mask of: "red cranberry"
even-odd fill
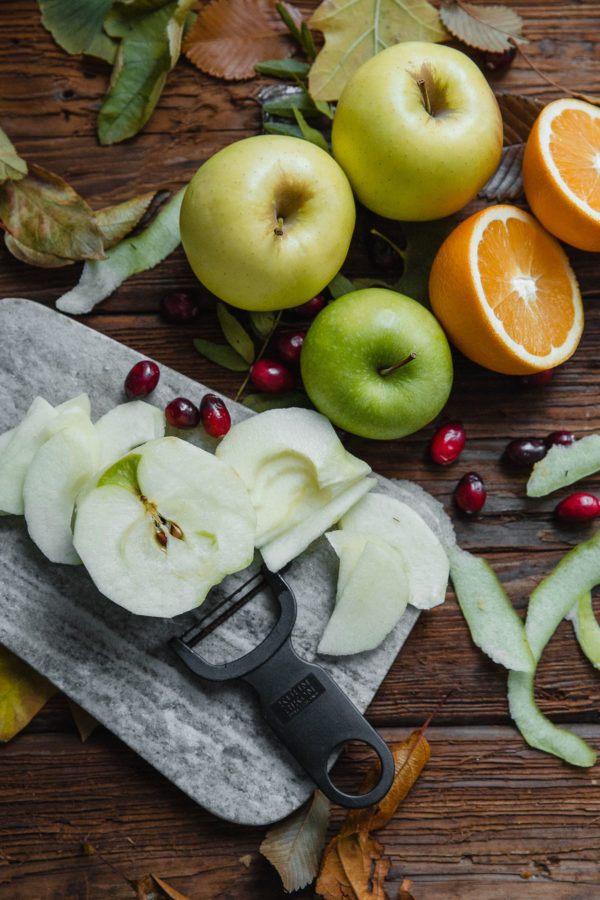
[[[553,376],[554,371],[552,368],[547,370],[543,370],[525,375],[521,376],[521,383],[527,387],[536,387],[545,385],[549,383]]]
[[[597,516],[600,512],[600,501],[593,495],[587,493],[580,492],[571,495],[565,498],[556,506],[555,511],[556,516],[562,521],[570,523],[576,523],[589,521]]]
[[[465,445],[465,431],[461,421],[453,421],[444,425],[437,431],[432,440],[430,450],[430,454],[433,461],[441,465],[447,465],[455,461],[460,455]]]
[[[278,355],[282,361],[290,365],[296,365],[299,363],[300,355],[306,332],[301,331],[295,332],[283,332],[277,336],[275,347]]]
[[[474,472],[464,474],[458,483],[454,491],[454,498],[458,506],[466,513],[471,515],[476,513],[483,507],[487,495],[482,480],[478,474]]]
[[[165,409],[165,416],[169,425],[176,428],[183,429],[196,427],[200,420],[200,411],[196,405],[186,398],[181,397],[177,397],[168,404]]]
[[[308,301],[298,306],[292,308],[288,311],[293,315],[304,318],[313,318],[325,305],[325,298],[323,294],[319,294]]]
[[[559,430],[551,433],[545,438],[545,443],[549,449],[553,445],[569,446],[575,442],[575,435],[571,432],[563,430]]]
[[[536,462],[541,459],[546,455],[548,448],[545,441],[535,438],[528,438],[524,439],[517,439],[509,442],[505,449],[505,457],[512,463],[519,466],[528,466]]]
[[[231,420],[229,412],[223,400],[213,394],[210,393],[203,396],[200,406],[201,421],[206,432],[213,437],[221,437],[229,431],[231,424]]]
[[[504,51],[500,52],[487,51],[484,56],[484,63],[485,67],[493,71],[502,71],[508,69],[512,64],[516,55],[517,50],[514,46]]]
[[[198,313],[198,303],[189,293],[172,291],[163,295],[160,302],[160,313],[162,318],[168,322],[180,324],[184,324],[193,320]]]
[[[126,396],[130,399],[146,396],[154,390],[159,380],[160,372],[158,365],[150,360],[142,360],[134,365],[126,377],[124,385]]]
[[[291,390],[294,383],[294,379],[292,373],[282,363],[273,360],[261,359],[256,362],[251,368],[250,373],[251,380],[257,389],[263,391],[273,393],[282,393]]]

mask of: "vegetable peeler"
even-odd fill
[[[239,679],[251,685],[258,694],[262,715],[278,737],[324,794],[332,801],[346,808],[363,808],[379,802],[388,791],[394,778],[395,766],[390,749],[341,689],[321,666],[306,661],[297,655],[291,643],[291,634],[296,618],[296,600],[293,592],[282,576],[263,568],[219,604],[212,614],[212,620],[204,619],[181,636],[170,639],[170,646],[193,673],[206,680],[220,682]],[[279,606],[279,616],[268,635],[256,647],[240,658],[220,664],[209,663],[195,648],[210,633],[250,600],[266,583]],[[350,739],[367,743],[378,755],[381,765],[379,782],[365,794],[348,794],[338,789],[329,778],[328,765],[337,749]]]

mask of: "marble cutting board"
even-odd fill
[[[308,797],[315,786],[264,724],[250,689],[240,684],[206,684],[191,674],[168,648],[168,639],[187,630],[199,615],[196,611],[171,619],[134,616],[100,595],[82,566],[52,565],[29,539],[23,517],[0,516],[0,642],[32,665],[198,803],[220,817],[241,824],[267,824],[288,815]],[[124,377],[141,355],[68,317],[27,299],[0,299],[0,433],[18,423],[38,393],[54,405],[83,392],[89,393],[94,419],[124,400],[122,389]],[[299,613],[292,640],[298,653],[323,665],[362,712],[366,709],[417,618],[419,612],[411,607],[382,645],[373,651],[345,658],[316,657],[315,647],[333,606],[337,563],[327,541],[320,538],[285,573],[296,595]],[[211,644],[203,647],[203,655],[217,662],[240,655],[255,646],[267,631],[272,615],[268,596],[259,596],[211,636]],[[199,399],[207,388],[162,365],[161,380],[150,400],[161,408],[176,395]],[[238,575],[227,578],[217,592],[228,593],[248,577]],[[227,400],[234,422],[253,413]],[[377,489],[402,494],[402,487],[379,477]],[[213,450],[214,440],[197,434],[195,443]]]

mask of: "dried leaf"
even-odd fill
[[[281,394],[266,393],[254,393],[247,395],[243,402],[244,405],[256,412],[262,412],[269,409],[275,409],[296,407],[307,408],[314,408],[307,395],[299,391],[293,391]]]
[[[158,192],[153,191],[148,193],[135,197],[123,203],[104,208],[95,212],[95,218],[101,233],[105,249],[112,247],[120,241],[139,224]]]
[[[481,50],[493,52],[502,52],[513,47],[510,38],[526,43],[522,33],[523,22],[520,16],[511,8],[500,5],[475,5],[463,0],[446,0],[440,11],[441,21],[450,33],[464,43]]]
[[[522,162],[524,151],[524,145],[516,145],[503,148],[500,162],[494,174],[479,192],[478,196],[484,200],[503,202],[516,199],[523,195]]]
[[[448,35],[441,23],[438,12],[427,0],[355,0],[351,5],[345,0],[323,0],[308,23],[324,33],[325,45],[318,55],[310,71],[309,82],[311,95],[318,100],[337,100],[346,82],[359,66],[384,48],[401,41],[420,40],[437,42],[446,40]]]
[[[337,850],[341,864],[347,879],[353,890],[357,900],[386,900],[384,888],[384,881],[391,864],[391,859],[385,857],[382,845],[368,833],[360,832],[338,837]]]
[[[249,367],[248,363],[230,346],[226,344],[218,344],[212,341],[200,338],[195,338],[193,342],[194,347],[200,354],[209,360],[232,371],[240,372],[247,371]]]
[[[293,43],[268,0],[213,0],[202,7],[197,19],[184,40],[183,51],[193,64],[208,74],[228,80],[242,80],[253,76],[255,65],[273,57],[290,57],[294,48]]]
[[[28,167],[26,161],[19,156],[14,146],[4,131],[0,127],[0,183],[8,179],[15,180],[20,180],[28,173]]]
[[[485,200],[502,202],[516,199],[523,195],[522,170],[522,160],[526,141],[532,126],[544,106],[542,102],[525,96],[508,94],[497,94],[497,98],[503,119],[504,145],[499,165],[493,176],[479,192],[479,196]]]
[[[239,322],[223,303],[217,302],[217,316],[224,336],[229,344],[244,361],[249,365],[253,364],[255,357],[255,350],[253,341]]]
[[[97,720],[93,717],[85,710],[72,700],[68,699],[69,708],[82,742],[85,742],[99,724]]]
[[[0,741],[7,742],[22,730],[34,717],[45,704],[50,697],[57,693],[56,688],[45,678],[34,670],[5,647],[0,646]]]
[[[338,851],[338,838],[337,836],[329,842],[322,859],[321,865],[315,888],[316,894],[328,900],[356,900],[352,887],[344,870]]]
[[[97,55],[99,37],[102,33],[103,21],[114,0],[37,0],[42,14],[41,18],[42,24],[52,35],[57,44],[71,54],[90,53],[92,48],[97,51],[91,55]]]
[[[177,891],[157,876],[152,874],[148,874],[135,882],[133,886],[136,891],[138,900],[189,900],[184,895]]]
[[[572,97],[578,99],[596,106],[600,106],[600,95],[592,95],[583,93],[575,92],[570,92]]]
[[[4,238],[6,247],[13,256],[20,261],[26,264],[44,268],[58,268],[73,264],[74,260],[71,260],[56,256],[52,254],[42,253],[24,245],[10,234],[7,231]]]
[[[316,789],[311,800],[290,816],[270,828],[259,848],[260,852],[269,860],[279,873],[286,891],[293,891],[301,889],[313,881],[317,874],[330,813],[330,803],[323,793]]]
[[[526,142],[533,125],[545,105],[542,101],[522,95],[498,93],[496,97],[502,115],[503,125],[504,145],[508,146]]]
[[[6,181],[0,185],[0,217],[6,229],[22,244],[36,251],[74,260],[91,259],[100,259],[104,258],[102,238],[91,209],[85,201],[60,177],[36,165],[30,165],[29,174],[18,181]]]

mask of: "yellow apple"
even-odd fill
[[[371,58],[349,80],[340,97],[333,124],[332,137],[333,154],[346,173],[357,197],[368,209],[388,218],[410,221],[430,220],[451,215],[469,202],[493,174],[499,162],[502,148],[502,120],[494,94],[480,69],[464,53],[446,46],[427,42],[404,42],[390,47]]]
[[[261,135],[245,139],[230,145],[211,157],[196,173],[185,192],[180,219],[182,243],[189,262],[199,280],[221,300],[245,310],[276,310],[300,305],[319,293],[339,270],[347,254],[355,222],[355,206],[351,188],[343,171],[328,153],[308,141],[288,136]]]

